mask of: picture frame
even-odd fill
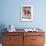
[[[32,21],[33,17],[33,10],[32,5],[21,5],[21,21]]]

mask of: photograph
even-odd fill
[[[32,5],[22,5],[21,8],[21,21],[32,21]]]

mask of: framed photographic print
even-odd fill
[[[32,5],[22,5],[21,8],[21,21],[32,21],[33,13],[32,9]]]

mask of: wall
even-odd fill
[[[28,28],[31,27],[29,28],[34,27],[32,28],[36,27],[38,27],[42,28],[46,33],[46,0],[0,0],[0,32],[2,28],[6,27],[10,24],[12,24],[17,28]],[[22,4],[23,5],[24,4],[31,4],[33,7],[33,21],[31,22],[21,22],[20,19],[20,14],[21,16],[20,12],[21,8],[20,10]],[[39,27],[39,25],[40,25],[40,26]]]

